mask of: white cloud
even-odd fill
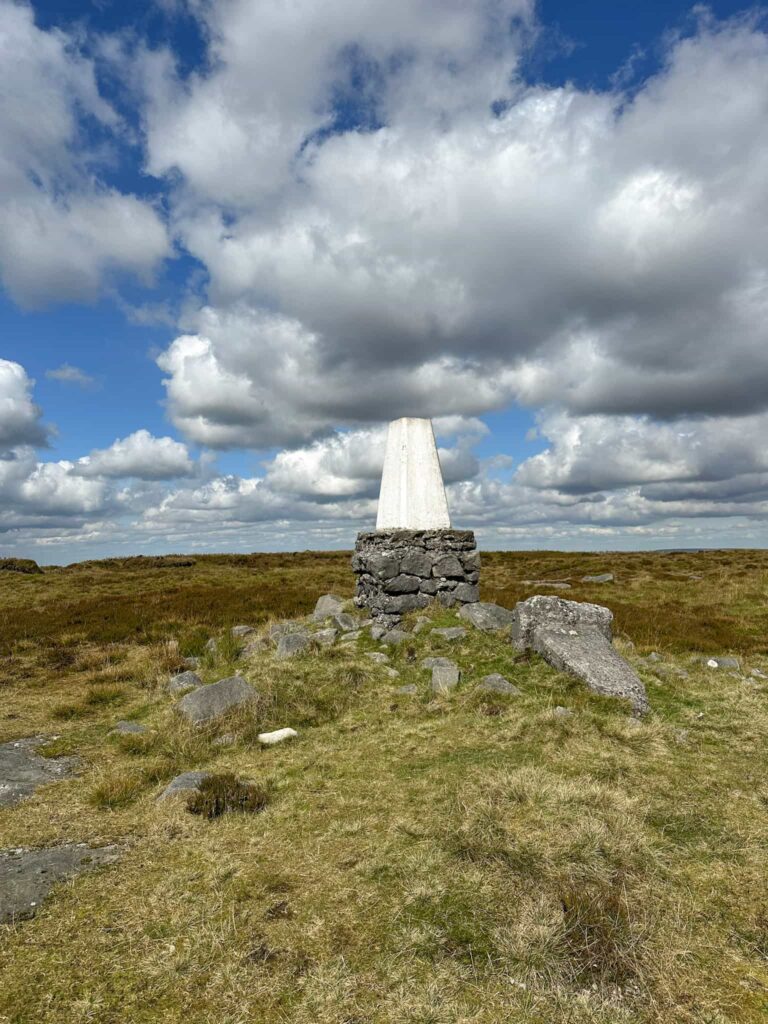
[[[78,461],[75,471],[81,477],[135,478],[146,480],[164,480],[193,475],[195,466],[185,445],[168,437],[156,438],[143,428],[126,437],[115,441],[108,449],[95,450]]]
[[[0,84],[0,280],[17,301],[28,307],[58,300],[95,300],[106,276],[116,272],[129,272],[146,281],[170,250],[166,230],[151,204],[98,183],[93,175],[98,153],[89,143],[82,119],[91,119],[104,132],[123,130],[117,115],[99,94],[92,62],[78,52],[77,40],[60,30],[42,31],[35,26],[31,6],[11,0],[0,0],[0,64],[4,70]]]
[[[95,378],[79,368],[64,362],[60,367],[46,371],[45,376],[49,379],[56,380],[61,382],[74,384],[88,390],[96,386]]]
[[[20,364],[0,358],[0,458],[11,449],[23,445],[42,445],[46,443],[47,432],[41,421],[42,412],[32,399],[32,382]]]

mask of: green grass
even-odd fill
[[[0,848],[75,842],[122,844],[121,862],[58,887],[34,920],[0,931],[0,1022],[18,1024],[150,1022],[296,1024],[545,1024],[752,1024],[768,1012],[768,787],[767,783],[768,685],[706,668],[695,655],[736,653],[747,667],[768,667],[768,553],[747,551],[672,555],[632,554],[492,553],[484,556],[483,597],[509,605],[535,591],[523,580],[569,578],[574,588],[562,596],[608,604],[616,612],[619,649],[637,664],[655,710],[639,724],[617,702],[598,698],[534,658],[521,659],[500,637],[475,633],[455,644],[422,633],[389,654],[398,680],[363,655],[379,647],[366,636],[349,650],[331,648],[285,663],[264,652],[242,662],[226,628],[241,622],[266,627],[273,618],[303,615],[324,591],[351,594],[352,579],[344,553],[113,560],[30,575],[0,574],[0,742],[36,733],[50,737],[43,753],[80,757],[80,775],[41,789],[32,800],[0,813]],[[256,706],[212,730],[192,731],[179,723],[161,686],[189,654],[199,655],[211,635],[220,642],[199,670],[207,683],[240,670],[260,693]],[[256,783],[259,814],[189,814],[185,801],[158,804],[156,797],[174,774],[202,768],[227,781],[210,795],[216,810],[247,800],[238,784]],[[428,654],[445,654],[461,663],[465,680],[451,696],[432,700],[420,661]],[[474,693],[472,682],[493,671],[507,676],[523,693],[513,698]],[[301,733],[291,744],[262,749],[257,732],[291,725]],[[667,676],[636,660],[653,649],[689,674]],[[117,718],[137,719],[150,728],[143,735],[108,735]],[[581,575],[614,571],[617,584],[581,585]],[[434,625],[456,624],[453,612],[434,610]],[[398,697],[396,687],[414,682],[419,696]],[[575,712],[565,720],[551,713],[560,704]]]

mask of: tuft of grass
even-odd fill
[[[101,809],[114,810],[125,807],[133,803],[147,787],[147,779],[142,772],[127,772],[122,770],[113,774],[108,775],[101,779],[90,791],[88,799],[93,806]]]
[[[189,812],[212,820],[227,812],[248,813],[259,813],[265,809],[271,799],[271,791],[270,787],[237,779],[233,773],[220,773],[207,776],[201,784],[198,791],[194,792],[187,800],[187,808]]]

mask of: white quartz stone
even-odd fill
[[[419,418],[403,418],[390,423],[388,433],[376,526],[377,530],[409,529],[414,530],[449,529],[450,521],[444,485],[431,420]]]
[[[271,732],[258,734],[258,741],[264,745],[274,745],[289,739],[297,738],[298,734],[293,728],[284,728]]]

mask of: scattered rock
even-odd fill
[[[424,658],[420,664],[421,669],[430,670],[437,666],[449,666],[455,664],[450,659],[443,657],[437,657],[431,656],[431,657]]]
[[[713,669],[731,669],[740,670],[740,664],[739,659],[731,656],[724,656],[722,657],[718,657],[708,658],[706,661],[706,667]]]
[[[479,602],[479,587],[476,583],[460,582],[452,592],[452,599],[451,604],[458,603],[475,603]]]
[[[409,639],[409,634],[403,630],[397,629],[392,629],[381,638],[381,642],[387,645],[397,645]]]
[[[303,633],[288,633],[279,638],[276,654],[277,658],[283,660],[297,656],[306,653],[310,647],[310,639],[308,635]]]
[[[318,599],[312,617],[314,621],[322,621],[327,618],[334,616],[343,612],[345,602],[344,599],[332,594],[325,594]]]
[[[389,657],[386,653],[382,652],[366,652],[365,656],[370,659],[370,660],[379,664],[384,664],[389,661]]]
[[[263,653],[270,648],[270,642],[264,637],[255,637],[247,642],[240,653],[240,658],[247,659]]]
[[[207,641],[204,647],[204,651],[215,656],[218,651],[218,646],[216,638],[212,638]]]
[[[476,688],[479,691],[510,695],[521,695],[521,691],[500,674],[490,674],[483,678]]]
[[[384,670],[386,674],[389,678],[395,679],[400,677],[400,673],[394,668],[389,667]]]
[[[356,631],[349,632],[342,636],[342,643],[350,643],[355,642],[361,638],[362,634],[362,630],[354,630]]]
[[[231,628],[231,635],[236,638],[242,638],[255,632],[254,627],[247,625],[237,625]]]
[[[397,695],[408,696],[414,696],[418,694],[418,690],[415,684],[409,684],[398,687],[395,692]]]
[[[182,698],[176,706],[176,710],[185,717],[188,722],[195,725],[204,725],[218,720],[237,708],[243,707],[256,700],[258,694],[241,676],[233,676],[213,684],[200,687]]]
[[[593,575],[589,575],[582,577],[582,582],[587,583],[603,583],[614,582],[614,575],[610,573],[602,573],[604,574]]]
[[[189,670],[173,676],[166,685],[166,691],[171,694],[179,694],[203,685],[202,679],[194,672]]]
[[[477,602],[465,605],[457,613],[460,618],[468,622],[473,626],[484,631],[498,631],[510,628],[514,620],[514,612],[491,602]]]
[[[573,711],[562,706],[556,706],[552,712],[553,717],[562,719],[574,717]]]
[[[416,620],[412,632],[416,635],[422,632],[426,628],[430,625],[431,621],[428,617],[424,616],[419,616]]]
[[[447,693],[456,687],[460,680],[461,674],[457,665],[447,659],[442,659],[442,663],[434,665],[432,669],[432,677],[431,688],[434,693]]]
[[[149,731],[147,726],[141,724],[136,722],[126,721],[118,721],[111,731],[112,734],[132,734],[137,735],[146,733]]]
[[[205,771],[188,771],[179,775],[172,780],[158,797],[158,801],[163,801],[180,796],[186,796],[193,792],[198,792],[203,781],[209,777],[210,773]]]
[[[275,642],[284,636],[289,634],[303,632],[305,631],[304,626],[300,622],[293,620],[287,620],[282,622],[274,623],[269,627],[268,633],[269,639]]]
[[[0,744],[0,807],[12,806],[33,794],[39,786],[70,777],[75,773],[79,761],[75,757],[46,758],[36,752],[36,748],[46,742],[45,737],[31,737]]]
[[[384,591],[389,594],[406,594],[415,593],[420,590],[422,583],[422,579],[418,576],[401,573],[391,579],[384,582],[383,587]]]
[[[226,733],[213,739],[212,744],[217,747],[233,746],[237,741],[238,737],[233,733]]]
[[[11,923],[33,917],[52,888],[59,882],[99,866],[113,863],[118,859],[120,851],[116,846],[92,848],[84,844],[74,844],[40,850],[28,850],[20,849],[0,852],[0,923]]]
[[[275,731],[258,734],[257,738],[260,743],[267,746],[275,745],[290,739],[297,738],[298,734],[293,728],[284,728]]]
[[[339,632],[334,628],[327,628],[318,631],[312,634],[312,639],[321,646],[332,646],[335,642]]]
[[[432,629],[431,634],[450,641],[461,639],[467,635],[467,630],[462,627],[451,627],[447,628],[440,628]]]
[[[613,616],[609,609],[598,605],[545,596],[536,596],[517,604],[515,611],[515,621],[512,627],[512,641],[519,650],[534,650],[556,669],[581,678],[594,693],[629,699],[635,714],[643,714],[650,710],[644,686],[636,672],[614,649],[611,642]]]
[[[183,663],[188,670],[195,670],[199,668],[201,659],[197,657],[190,656],[183,659]]]
[[[377,624],[371,627],[371,636],[373,640],[379,640],[384,637],[390,628],[388,625],[383,625]]]
[[[334,624],[343,632],[348,632],[357,630],[359,626],[359,622],[357,618],[348,613],[342,613],[334,614],[333,618]]]
[[[767,675],[757,668],[753,668],[749,670],[751,676],[759,679],[768,679],[768,675]]]
[[[648,662],[659,662],[663,661],[663,657],[659,653],[654,651],[648,654],[645,660]]]

